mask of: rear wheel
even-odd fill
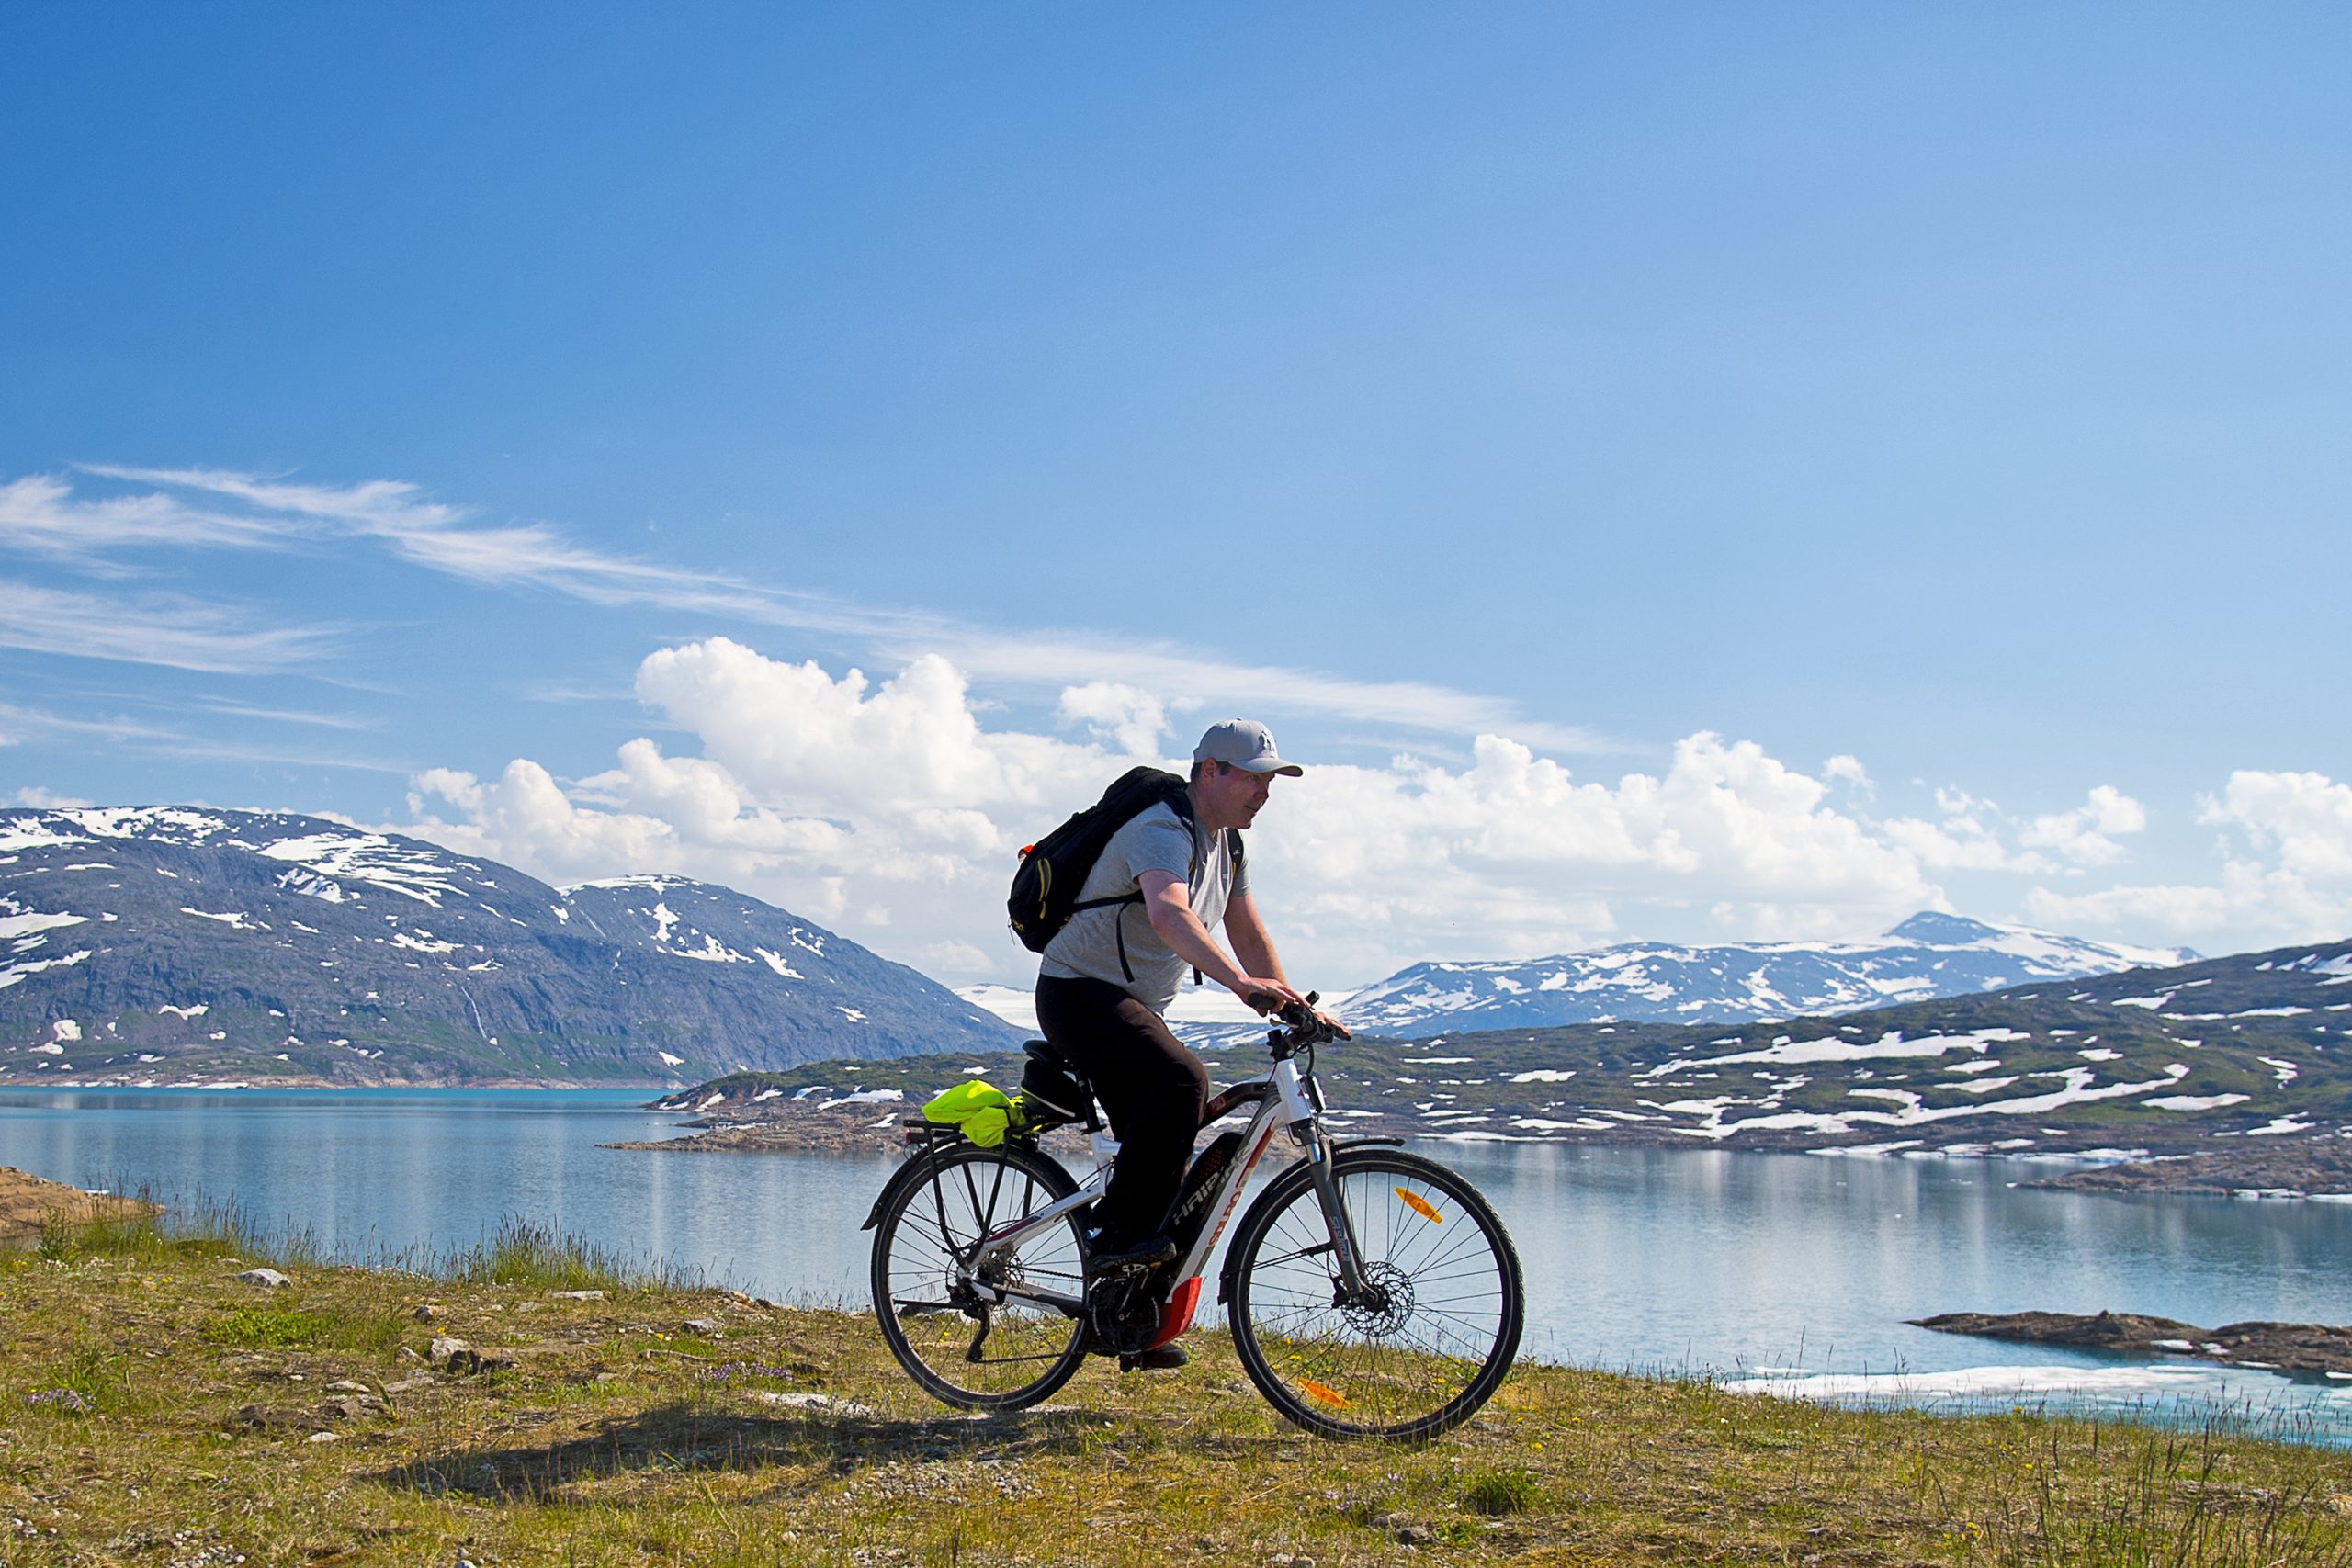
[[[1329,1230],[1307,1166],[1295,1167],[1276,1181],[1246,1216],[1233,1244],[1237,1260],[1229,1311],[1237,1348],[1250,1380],[1285,1417],[1322,1436],[1412,1440],[1436,1436],[1470,1417],[1497,1390],[1515,1358],[1522,1325],[1521,1275],[1513,1245],[1488,1204],[1461,1176],[1432,1161],[1396,1151],[1358,1148],[1335,1155],[1332,1173],[1362,1254],[1366,1290],[1352,1297],[1342,1284]]]
[[[1050,1395],[1074,1374],[1085,1356],[1084,1322],[1057,1306],[1000,1292],[1035,1292],[1078,1302],[1083,1299],[1084,1244],[1073,1215],[1057,1219],[1017,1247],[975,1258],[978,1241],[1035,1213],[1076,1190],[1058,1163],[1029,1148],[961,1145],[911,1165],[877,1220],[871,1263],[872,1297],[883,1335],[894,1356],[918,1384],[944,1402],[968,1408],[1008,1409],[1030,1405]]]

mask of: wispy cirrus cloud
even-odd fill
[[[254,719],[267,722],[344,730],[363,730],[381,728],[377,721],[353,715],[326,713],[305,710],[260,706],[215,696],[198,698],[198,705],[207,711],[231,716]]]
[[[251,762],[405,776],[416,771],[413,762],[192,733],[176,726],[125,716],[77,716],[0,700],[0,745],[67,740],[85,750],[102,745],[120,747],[140,754],[193,761]]]
[[[40,708],[0,701],[0,743],[20,743],[28,739],[57,737],[110,741],[185,739],[170,728],[127,717],[70,717]]]
[[[126,524],[106,537],[108,547],[133,547],[163,538],[168,517],[228,519],[205,530],[182,521],[179,541],[234,548],[280,546],[294,538],[355,537],[376,541],[422,569],[487,586],[549,592],[606,607],[642,606],[721,617],[839,637],[899,666],[926,654],[944,656],[973,679],[1045,694],[1091,681],[1186,694],[1201,703],[1271,715],[1312,715],[1456,736],[1505,732],[1555,752],[1622,752],[1641,749],[1580,727],[1532,719],[1508,699],[1427,682],[1363,681],[1319,670],[1237,661],[1173,643],[1048,629],[1010,630],[917,610],[874,605],[600,550],[546,523],[482,525],[469,509],[432,500],[415,484],[392,479],[328,486],[217,468],[84,465],[82,473],[157,490],[110,503],[79,502],[44,480],[40,503],[51,510],[106,503],[153,522],[144,534]],[[52,537],[58,530],[42,522],[24,525],[25,536]],[[0,513],[0,538],[12,537],[7,515]],[[105,559],[96,545],[75,559]],[[207,503],[192,507],[179,498],[193,494]]]
[[[340,628],[323,626],[257,625],[249,612],[234,606],[173,594],[94,595],[0,578],[0,647],[73,657],[135,662],[209,673],[232,674],[275,672],[298,667],[324,656],[339,639]]]
[[[543,523],[479,525],[468,508],[425,500],[421,487],[405,481],[374,480],[345,486],[300,484],[228,470],[87,465],[83,472],[128,482],[153,484],[237,502],[274,515],[279,526],[321,535],[338,533],[379,541],[415,565],[484,585],[537,587],[611,607],[630,604],[732,615],[752,620],[815,629],[865,631],[907,618],[845,606],[815,595],[755,584],[729,574],[702,571],[606,552],[576,543],[554,525]]]
[[[119,576],[134,574],[137,565],[120,558],[121,551],[172,547],[197,548],[282,547],[295,531],[281,520],[189,506],[176,496],[163,492],[89,499],[77,497],[64,481],[51,475],[31,475],[0,484],[0,538],[16,550],[65,563],[95,575]]]

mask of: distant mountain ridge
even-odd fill
[[[1396,1134],[1466,1142],[1582,1142],[1951,1157],[1999,1155],[2098,1162],[2161,1155],[2131,1180],[2222,1182],[2224,1188],[2346,1194],[2352,1095],[2352,942],[2338,941],[1840,1013],[1734,1025],[1635,1022],[1460,1032],[1417,1043],[1367,1034],[1317,1049],[1317,1070],[1338,1120],[1353,1134]],[[1009,1086],[1021,1070],[1016,1055],[812,1065],[784,1075],[736,1075],[672,1100],[713,1124],[775,1122],[768,1146],[881,1146],[910,1110],[951,1083],[978,1075]],[[1228,1082],[1263,1070],[1263,1032],[1208,1059],[1213,1079]],[[2195,1162],[2219,1160],[2219,1179]]]
[[[290,814],[153,807],[0,813],[0,1082],[163,1083],[322,1079],[329,1082],[679,1082],[738,1068],[785,1068],[814,1059],[1001,1048],[1019,1033],[924,976],[795,915],[729,889],[677,877],[635,877],[558,889],[506,866],[415,840]]]
[[[1387,1037],[1412,1038],[1444,1032],[1624,1022],[1728,1023],[1830,1014],[2145,967],[2166,967],[2195,961],[2192,951],[2124,946],[1924,911],[1902,921],[1872,942],[1628,943],[1535,960],[1419,964],[1365,987],[1348,998],[1343,1013],[1351,1027]]]

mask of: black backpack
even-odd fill
[[[1084,909],[1145,901],[1140,889],[1120,897],[1080,902],[1079,894],[1103,848],[1117,830],[1150,807],[1165,803],[1189,826],[1194,819],[1186,781],[1182,776],[1148,766],[1137,766],[1114,782],[1095,805],[1075,814],[1038,841],[1024,848],[1007,898],[1010,924],[1025,947],[1040,953],[1075,914]],[[1238,829],[1228,831],[1237,874],[1242,863],[1243,844]]]

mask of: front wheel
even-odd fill
[[[1278,1412],[1303,1427],[1333,1438],[1428,1438],[1464,1422],[1493,1395],[1514,1360],[1522,1327],[1521,1273],[1513,1246],[1491,1207],[1464,1179],[1431,1160],[1388,1149],[1353,1149],[1333,1156],[1333,1179],[1361,1251],[1367,1289],[1353,1297],[1342,1283],[1330,1233],[1307,1166],[1298,1165],[1275,1181],[1245,1218],[1237,1237],[1229,1314],[1237,1348],[1248,1375]]]
[[[885,1340],[900,1365],[927,1392],[948,1404],[974,1409],[1016,1409],[1044,1400],[1073,1376],[1087,1352],[1083,1322],[1051,1302],[1083,1300],[1084,1245],[1074,1216],[1064,1215],[1012,1249],[975,1257],[978,1241],[1035,1213],[1076,1190],[1069,1175],[1051,1157],[1015,1145],[984,1149],[967,1145],[918,1156],[884,1197],[877,1217],[870,1269],[874,1305]]]

